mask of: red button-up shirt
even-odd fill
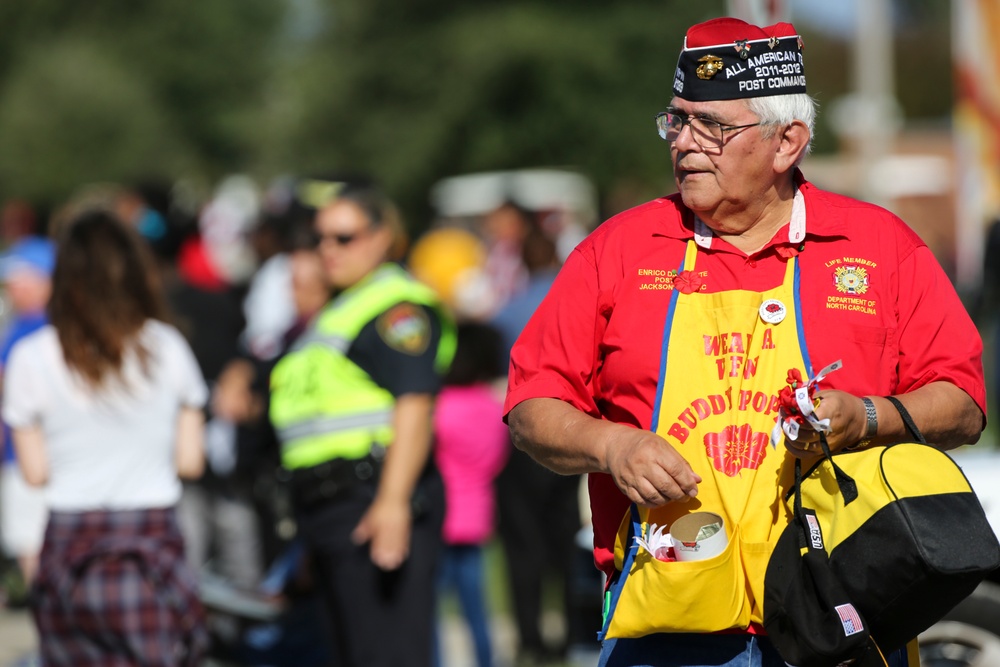
[[[822,385],[857,395],[899,395],[936,381],[947,381],[966,391],[985,413],[985,390],[981,359],[982,339],[943,270],[923,241],[896,216],[879,207],[821,190],[800,179],[805,231],[793,224],[781,228],[767,246],[750,256],[701,228],[676,195],[651,201],[610,218],[582,242],[567,260],[548,295],[526,327],[512,351],[505,413],[525,399],[544,397],[561,399],[590,415],[639,428],[650,429],[659,372],[664,323],[673,285],[672,275],[681,266],[686,243],[698,233],[702,236],[696,268],[703,292],[770,289],[782,281],[788,256],[798,254],[800,266],[800,297],[807,350],[813,373],[838,358],[845,364]],[[607,474],[589,476],[597,566],[611,574],[615,534],[629,503]]]

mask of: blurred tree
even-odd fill
[[[481,0],[213,0],[209,2],[93,0],[83,3],[34,0],[0,4],[0,196],[30,192],[50,198],[97,176],[126,180],[184,169],[185,174],[210,181],[227,172],[248,170],[263,180],[274,174],[366,170],[381,179],[399,200],[416,230],[428,222],[427,188],[441,177],[471,171],[546,166],[573,166],[594,179],[602,195],[621,197],[609,211],[672,190],[668,149],[653,133],[652,116],[668,103],[677,51],[687,25],[724,13],[725,0],[694,3],[675,0]],[[925,81],[948,78],[947,5],[934,0],[903,0],[902,51],[897,54],[899,96],[909,119],[945,114],[950,100]],[[806,35],[810,88],[823,108],[849,86],[848,50],[842,40]],[[816,144],[817,152],[837,148],[821,112]]]
[[[850,91],[851,85],[851,47],[850,43],[819,31],[810,30],[808,26],[800,27],[796,25],[803,37],[805,48],[804,55],[808,79],[808,90],[817,103],[819,110],[813,140],[813,153],[818,154],[834,152],[840,148],[840,141],[830,124],[830,111],[835,100]]]
[[[656,138],[652,116],[669,102],[677,49],[687,25],[721,13],[723,1],[695,3],[625,0],[612,4],[583,0],[555,2],[498,0],[471,5],[453,0],[418,0],[402,3],[385,0],[339,0],[329,5],[330,28],[316,39],[316,55],[290,73],[286,93],[302,100],[282,131],[273,123],[270,139],[284,148],[271,150],[272,167],[320,171],[343,168],[366,169],[382,179],[420,225],[426,222],[428,187],[440,177],[469,171],[544,166],[572,166],[591,176],[605,193],[621,179],[641,183],[652,197],[670,188],[668,147]]]
[[[98,46],[84,39],[38,46],[22,54],[22,62],[0,91],[0,186],[3,192],[51,204],[73,192],[82,183],[100,181],[132,182],[138,177],[166,177],[186,171],[191,153],[183,148],[182,140],[145,81],[102,52]]]
[[[949,122],[954,104],[952,75],[954,67],[951,57],[951,3],[934,0],[908,0],[904,2],[897,1],[897,29],[894,59],[896,70],[896,91],[897,97],[906,118]]]
[[[97,116],[98,102],[108,94],[101,86],[110,86],[123,104],[122,90],[140,85],[145,91],[131,98],[140,106],[119,118],[119,122],[143,122],[134,117],[152,113],[151,125],[169,127],[178,150],[186,150],[190,164],[209,177],[244,168],[254,148],[254,137],[261,132],[258,116],[262,91],[272,69],[274,36],[282,29],[287,0],[213,0],[209,2],[174,2],[170,0],[90,0],[81,3],[53,0],[0,3],[0,90],[8,103],[21,104],[16,97],[33,88],[24,81],[24,67],[43,67],[57,76],[56,70],[79,71],[73,60],[75,49],[52,48],[65,40],[100,45],[103,76],[88,78],[91,116],[73,116],[76,123],[87,123]],[[35,113],[51,118],[38,118],[31,128],[50,128],[57,125],[55,115],[73,112],[59,107],[61,98],[52,98],[52,105],[33,108]],[[106,151],[128,153],[129,143],[111,146],[127,138],[110,134]],[[34,190],[46,191],[45,174],[37,173]],[[45,65],[36,65],[39,51],[53,50]],[[99,127],[76,126],[85,136],[99,132]],[[82,183],[92,177],[86,170],[75,175]],[[134,145],[142,153],[151,142],[147,139]],[[93,165],[101,165],[102,154],[92,154]],[[43,143],[45,135],[22,139]],[[74,177],[67,172],[58,177],[63,182]],[[0,192],[10,194],[6,185],[0,182]],[[72,169],[75,162],[64,162],[64,169]],[[157,163],[144,156],[152,168]]]

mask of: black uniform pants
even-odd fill
[[[441,534],[444,512],[444,494],[440,476],[432,467],[422,477],[416,494],[410,556],[398,570],[385,572],[375,566],[369,556],[369,545],[354,545],[349,536],[374,498],[376,486],[374,480],[360,483],[335,497],[298,510],[299,532],[309,549],[314,573],[326,603],[333,664],[337,667],[367,667],[430,666],[435,625],[435,576],[442,545]]]

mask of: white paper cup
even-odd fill
[[[726,527],[721,516],[712,512],[695,512],[679,518],[673,523],[670,530],[675,556],[678,561],[692,561],[709,559],[722,553],[728,544],[728,539]],[[717,533],[699,541],[695,539],[701,527],[721,522],[722,527]]]

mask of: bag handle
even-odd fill
[[[824,458],[829,462],[834,473],[837,484],[846,506],[858,498],[859,494],[857,484],[854,479],[837,464],[830,449],[824,433],[820,432],[819,439]],[[802,473],[801,459],[795,458],[795,480],[791,492],[794,497],[794,511],[803,531],[808,529],[801,517],[802,511],[801,495]],[[800,533],[800,547],[805,546],[804,535]]]
[[[794,465],[794,485],[792,489],[793,495],[793,504],[794,520],[798,527],[797,535],[798,537],[798,545],[800,549],[807,548],[808,544],[806,535],[808,528],[802,516],[802,509],[801,493],[800,489],[802,481],[802,470],[801,459],[796,458]]]
[[[899,400],[893,396],[884,397],[897,409],[904,423],[917,442],[921,444],[929,444],[920,431],[909,413]]]
[[[848,505],[858,497],[858,489],[855,480],[838,466],[829,447],[825,433],[819,432],[819,442],[822,449],[824,458],[829,462],[834,472],[839,489],[844,499],[844,506]],[[899,400],[893,396],[884,397],[897,409],[904,423],[916,441],[921,444],[928,444],[909,413]],[[797,514],[801,509],[800,488],[802,478],[800,460],[796,458],[795,469],[795,485],[792,490],[795,496],[795,510]]]
[[[828,444],[825,433],[819,432],[819,440],[823,453],[824,457],[830,464],[834,472],[836,481],[844,500],[845,507],[858,498],[858,489],[855,480],[837,465]]]
[[[839,490],[844,497],[845,507],[858,497],[857,485],[854,479],[838,466],[829,447],[825,434],[820,431],[819,441],[823,454],[823,458],[829,462],[834,473]],[[795,465],[795,482],[784,495],[786,501],[794,496],[796,504],[796,512],[800,506],[798,495],[802,479],[800,459],[796,458]],[[810,471],[814,470],[816,465]]]

